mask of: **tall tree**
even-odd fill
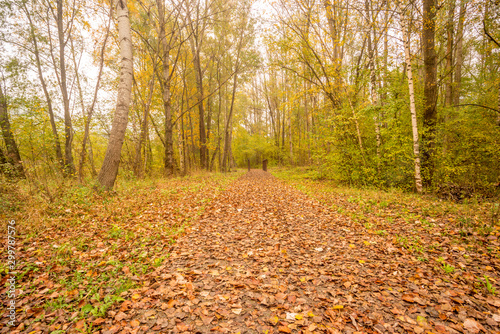
[[[99,55],[99,69],[96,83],[93,96],[92,101],[87,111],[86,115],[84,115],[84,136],[83,136],[79,162],[78,169],[78,175],[81,183],[83,179],[83,169],[87,153],[87,143],[90,143],[90,126],[91,122],[94,112],[100,86],[101,79],[104,67],[104,58],[108,40],[110,32],[110,27],[112,19],[113,13],[113,3],[114,2],[110,1],[110,9],[108,23],[106,27],[106,30],[103,43]],[[92,160],[91,162],[92,168],[92,176],[95,177],[95,172]]]
[[[167,40],[165,28],[166,28],[166,17],[164,0],[156,0],[156,3],[158,12],[159,32],[158,31],[159,44],[158,48],[160,52],[162,64],[162,74],[159,78],[161,86],[164,111],[165,127],[165,155],[164,159],[165,173],[168,176],[173,175],[174,171],[173,142],[173,129],[171,103],[171,83],[170,56],[171,44],[174,39],[174,33],[170,34],[171,38]]]
[[[117,0],[116,5],[116,10],[118,22],[118,32],[121,62],[120,67],[120,77],[116,107],[109,140],[102,167],[98,176],[98,181],[102,187],[108,190],[113,188],[118,172],[120,161],[122,147],[128,122],[129,105],[131,98],[131,93],[133,78],[133,49],[132,45],[129,12],[127,6],[127,0]]]
[[[75,168],[72,153],[73,129],[70,111],[70,100],[67,85],[67,77],[65,59],[65,48],[68,41],[71,37],[71,33],[74,16],[71,17],[67,27],[64,27],[63,0],[57,0],[57,12],[56,17],[59,47],[59,61],[60,83],[60,87],[62,95],[64,111],[65,144],[65,174],[68,176],[75,176]],[[68,32],[68,36],[65,36],[65,32]]]
[[[460,102],[461,89],[462,76],[463,56],[463,47],[464,29],[467,0],[460,0],[460,9],[457,30],[457,44],[455,54],[455,66],[454,83],[455,85],[453,93],[453,104],[457,106]]]
[[[446,80],[445,91],[445,106],[451,106],[453,103],[453,62],[454,40],[454,22],[455,4],[455,0],[449,0],[448,7],[448,14],[446,26],[447,39],[446,44],[446,53],[445,58],[446,62],[445,69],[445,76]]]
[[[197,93],[199,117],[199,131],[200,153],[200,164],[202,169],[209,167],[207,161],[207,148],[206,141],[205,118],[204,95],[203,76],[204,72],[202,68],[201,52],[205,37],[207,25],[207,19],[209,10],[211,3],[205,3],[203,8],[200,0],[195,0],[193,5],[190,1],[186,1],[186,10],[187,24],[191,38],[189,40],[191,48]],[[195,18],[192,17],[194,11]]]
[[[36,34],[36,27],[32,18],[32,14],[24,0],[21,4],[21,8],[27,18],[29,26],[29,34],[31,42],[33,45],[32,51],[34,55],[37,69],[37,72],[42,88],[46,101],[52,133],[56,158],[60,165],[63,172],[65,168],[65,164],[60,143],[52,102],[52,100],[46,80],[44,76],[44,72],[41,59],[40,50],[38,44],[38,37]]]
[[[240,71],[241,64],[240,63],[241,53],[244,45],[245,33],[247,26],[247,15],[246,15],[250,8],[245,7],[243,11],[240,25],[238,28],[239,32],[238,36],[238,40],[236,48],[236,54],[233,83],[230,107],[229,114],[226,121],[225,130],[225,135],[224,150],[222,162],[222,171],[227,172],[231,165],[230,161],[231,157],[231,149],[232,129],[231,125],[233,120],[234,104],[236,94],[238,75]]]
[[[422,142],[423,146],[422,155],[422,165],[424,172],[424,184],[428,186],[431,185],[434,169],[434,156],[435,140],[437,117],[437,99],[438,95],[437,78],[437,57],[435,49],[435,23],[437,9],[435,0],[423,0],[423,19],[422,44],[424,59],[424,98],[423,127]]]
[[[400,4],[398,1],[398,6],[400,11],[402,28],[405,57],[405,64],[407,76],[409,92],[410,108],[412,129],[414,164],[414,177],[416,190],[420,193],[422,192],[422,183],[420,167],[419,135],[418,130],[414,86],[410,48],[410,35],[409,24],[406,23],[405,13],[402,9]]]

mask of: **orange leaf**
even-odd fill
[[[279,332],[290,333],[292,332],[290,328],[286,326],[280,326],[279,328]]]

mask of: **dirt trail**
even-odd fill
[[[252,170],[212,202],[204,214],[171,249],[171,256],[151,277],[149,285],[135,294],[111,314],[115,322],[104,324],[103,333],[167,333],[171,332],[208,333],[213,332],[238,333],[350,333],[461,332],[464,321],[489,333],[499,329],[467,318],[486,320],[486,313],[495,309],[491,304],[468,297],[460,285],[432,278],[432,265],[423,265],[420,270],[407,269],[399,257],[402,250],[394,248],[390,241],[375,234],[369,234],[348,219],[323,206],[292,187],[286,185],[267,172]],[[456,322],[450,313],[459,314]]]

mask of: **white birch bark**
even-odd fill
[[[400,10],[401,18],[401,22],[403,33],[403,38],[405,54],[406,69],[408,81],[410,104],[411,120],[412,124],[413,142],[414,163],[415,173],[414,177],[415,181],[416,189],[418,193],[422,193],[422,183],[420,167],[420,162],[419,139],[416,111],[412,70],[410,50],[410,41],[409,30],[406,25],[404,13],[401,9],[400,3],[398,1],[398,6]]]
[[[128,119],[129,106],[131,98],[131,92],[133,77],[133,55],[129,14],[127,6],[127,0],[118,0],[116,4],[116,10],[118,22],[118,31],[120,47],[120,56],[121,60],[120,71],[120,80],[118,90],[116,109],[109,140],[103,164],[98,176],[98,181],[105,189],[110,190],[113,188],[118,172],[122,147],[125,135]]]

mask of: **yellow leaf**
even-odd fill
[[[302,282],[305,282],[306,278],[305,280],[305,277],[304,277],[300,278],[301,283]]]
[[[490,266],[486,266],[485,269],[485,270],[490,271],[494,269]]]
[[[364,264],[366,262],[363,260],[359,260],[360,265],[361,264]]]
[[[295,317],[295,319],[300,320],[304,319],[302,318],[304,317],[300,314],[296,314]]]
[[[332,309],[339,309],[337,310],[343,309],[343,305],[336,305],[332,307],[334,308]]]
[[[105,265],[106,263],[106,261],[103,261],[98,264],[99,267]]]
[[[140,295],[136,293],[137,294],[133,294],[131,298],[133,299],[131,300],[138,300],[140,297]]]
[[[363,243],[367,246],[371,245],[369,244],[371,243],[367,241],[363,241]]]
[[[307,316],[308,315],[310,317],[315,317],[315,316],[312,312],[308,312]]]
[[[353,244],[349,244],[350,249],[351,248],[355,248],[356,246]]]

